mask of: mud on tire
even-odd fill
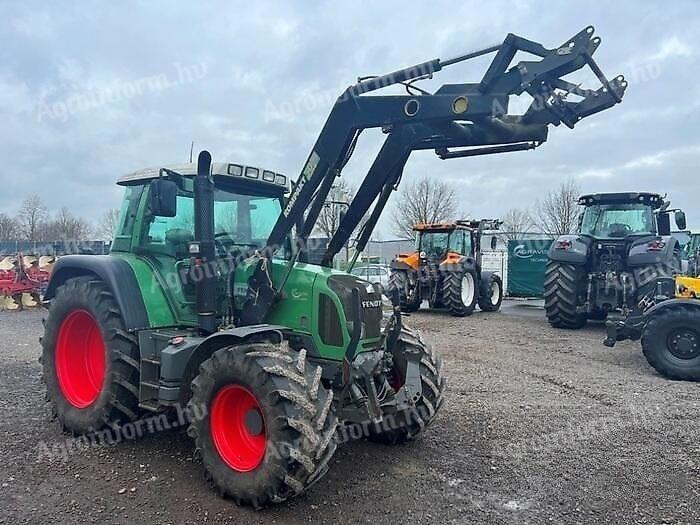
[[[321,384],[321,368],[307,364],[305,351],[291,351],[284,340],[281,344],[255,343],[226,347],[217,351],[201,365],[199,373],[192,383],[191,413],[200,413],[206,408],[206,416],[191,423],[187,433],[194,439],[208,476],[222,495],[231,497],[237,503],[259,508],[270,502],[280,502],[303,492],[326,473],[329,461],[336,449],[337,418],[333,408],[333,393]],[[263,425],[259,432],[265,437],[264,450],[258,465],[247,471],[234,470],[226,461],[213,437],[211,407],[217,393],[229,385],[239,385],[252,394],[257,402]]]
[[[83,434],[103,427],[135,420],[138,414],[139,353],[136,338],[126,331],[118,305],[106,285],[95,277],[83,276],[70,279],[60,286],[50,304],[44,335],[41,339],[42,349],[43,382],[45,383],[47,400],[51,403],[53,412],[65,429],[75,434]],[[82,346],[87,346],[90,341],[99,346],[100,339],[104,347],[104,378],[101,389],[95,384],[86,387],[94,389],[95,400],[83,407],[79,407],[81,399],[74,394],[72,403],[69,382],[76,379],[66,367],[71,362],[56,354],[61,336],[61,352],[77,352],[78,357]],[[78,330],[75,342],[67,341],[66,337],[71,335],[68,319],[78,319],[93,332],[90,340],[80,334],[85,330]],[[63,379],[59,380],[57,363],[60,358]],[[81,374],[76,364],[76,373]]]
[[[587,319],[586,315],[577,312],[579,294],[581,283],[585,282],[584,269],[570,264],[548,261],[546,269],[544,287],[545,309],[548,320],[554,328],[579,329],[585,326]]]
[[[442,359],[431,347],[423,342],[418,333],[403,327],[398,343],[419,351],[421,356],[419,368],[421,380],[422,394],[415,407],[392,415],[381,424],[370,426],[368,440],[389,445],[398,444],[412,440],[432,422],[443,403],[446,384],[442,371]]]

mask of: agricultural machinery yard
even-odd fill
[[[328,474],[300,498],[256,512],[219,497],[205,479],[191,441],[182,431],[170,430],[119,444],[79,448],[52,420],[41,379],[39,336],[44,309],[0,313],[0,395],[4,417],[0,423],[0,480],[4,512],[0,514],[0,523],[148,522],[169,523],[219,522],[240,523],[358,522],[495,523],[578,523],[583,522],[696,523],[700,517],[700,392],[695,383],[670,381],[657,375],[646,362],[637,343],[624,342],[613,349],[603,347],[604,327],[595,323],[580,331],[563,331],[549,327],[542,310],[509,305],[496,314],[476,313],[467,320],[424,310],[407,318],[443,354],[448,384],[445,403],[435,422],[414,443],[390,448],[360,440],[340,445]]]

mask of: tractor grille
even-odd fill
[[[334,275],[328,279],[329,286],[340,298],[347,320],[351,321],[353,309],[352,298],[352,293],[353,289],[358,289],[361,305],[361,319],[365,326],[365,339],[375,338],[380,336],[380,324],[382,316],[382,311],[381,294],[375,289],[373,285],[367,282],[350,275]]]

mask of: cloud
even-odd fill
[[[36,192],[55,209],[65,206],[93,221],[120,201],[113,182],[122,174],[143,167],[182,161],[188,158],[190,143],[213,152],[214,158],[260,165],[297,177],[337,96],[359,76],[384,73],[437,57],[446,58],[499,42],[510,32],[540,41],[547,47],[557,46],[584,27],[578,13],[558,7],[542,11],[536,2],[442,2],[408,4],[395,0],[372,4],[301,3],[221,2],[209,6],[135,3],[128,6],[107,2],[75,7],[23,2],[8,5],[0,21],[2,71],[0,77],[0,154],[9,168],[0,173],[0,212],[14,213],[25,195]],[[699,156],[691,150],[697,140],[697,81],[700,14],[692,1],[646,7],[648,14],[641,15],[636,1],[609,2],[596,25],[603,42],[595,57],[608,74],[624,73],[631,83],[622,105],[585,120],[572,131],[562,126],[551,130],[548,142],[535,151],[442,162],[431,152],[413,154],[405,169],[404,182],[424,176],[455,181],[461,207],[479,216],[494,216],[512,207],[526,207],[563,180],[576,175],[587,191],[629,189],[642,184],[678,192],[693,222],[690,187]],[[134,83],[161,75],[177,80],[177,65],[206,64],[206,76],[161,90],[144,87],[137,93],[75,111],[65,118],[35,118],[39,103],[68,102],[71,96],[97,94],[120,83]],[[343,175],[355,186],[363,178],[385,137],[378,129],[365,132]],[[490,61],[487,57],[443,71],[421,84],[432,90],[445,83],[479,82]],[[658,69],[627,67],[636,56],[636,63],[664,62]],[[675,32],[660,41],[649,40],[662,26]],[[380,229],[388,236],[391,213],[387,208]]]
[[[694,51],[691,46],[681,41],[677,35],[673,35],[673,36],[662,41],[658,50],[648,58],[653,61],[662,61],[669,58],[680,57],[690,57],[694,55]]]

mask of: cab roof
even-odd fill
[[[579,197],[578,204],[586,206],[601,204],[613,204],[636,203],[642,203],[659,209],[664,203],[664,196],[658,193],[642,192],[622,192],[620,193],[601,193],[584,195]]]
[[[495,219],[469,219],[467,220],[458,220],[453,222],[423,223],[416,224],[413,228],[414,231],[451,231],[459,229],[464,230],[476,230],[481,228],[482,230],[491,229],[498,229],[502,221]]]
[[[289,187],[288,179],[285,175],[261,168],[233,163],[211,163],[211,175],[217,178],[261,183],[283,188],[288,191]],[[118,178],[117,184],[124,186],[144,184],[159,177],[162,170],[169,170],[186,177],[194,177],[197,173],[197,163],[181,163],[141,169]]]

